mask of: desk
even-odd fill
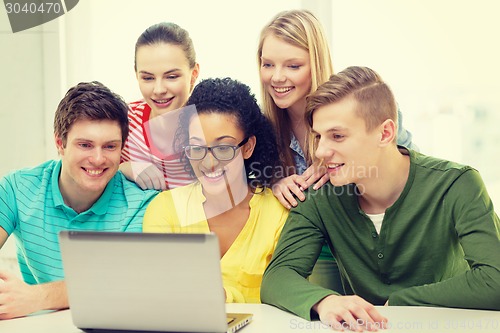
[[[500,333],[500,311],[488,311],[419,307],[377,307],[381,313],[389,319],[389,329],[382,331],[387,333],[404,332],[415,332],[452,333],[475,332],[487,333],[491,332]],[[253,321],[239,332],[244,333],[276,333],[299,332],[332,332],[329,328],[317,321],[309,322],[293,315],[268,305],[256,304],[227,304],[227,312],[248,312],[254,314]],[[70,309],[56,312],[34,315],[28,317],[9,320],[0,321],[0,332],[5,333],[77,333],[82,331],[75,327],[72,322]]]

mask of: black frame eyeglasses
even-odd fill
[[[238,145],[218,145],[210,147],[206,146],[198,145],[188,145],[183,148],[185,155],[187,159],[196,161],[204,159],[209,151],[210,151],[213,157],[220,161],[229,161],[233,159],[236,155],[236,151],[249,141],[248,137],[241,141]]]

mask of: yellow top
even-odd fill
[[[221,266],[223,283],[226,294],[226,302],[245,303],[260,303],[260,287],[263,273],[271,258],[282,228],[288,215],[288,210],[282,206],[267,187],[262,193],[254,194],[249,202],[250,212],[247,222],[231,246],[221,259]],[[195,183],[189,185],[162,192],[154,198],[148,206],[144,217],[143,226],[143,232],[200,233],[209,233],[210,231],[203,205],[205,200],[200,183]]]

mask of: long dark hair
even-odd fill
[[[155,24],[146,29],[138,38],[135,46],[134,67],[136,70],[136,56],[139,47],[146,45],[162,44],[162,43],[180,46],[184,52],[191,69],[196,65],[196,55],[193,43],[188,31],[187,31],[174,23],[168,22],[160,22],[162,23]]]

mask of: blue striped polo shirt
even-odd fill
[[[65,204],[60,191],[58,183],[62,161],[51,160],[33,168],[18,170],[0,179],[0,225],[9,235],[13,234],[16,240],[18,261],[23,278],[28,284],[36,284],[60,280],[64,278],[58,239],[58,233],[62,230],[85,230],[142,232],[142,222],[146,206],[158,192],[153,190],[143,191],[135,183],[128,181],[120,171],[110,180],[103,193],[90,209],[79,214]]]

